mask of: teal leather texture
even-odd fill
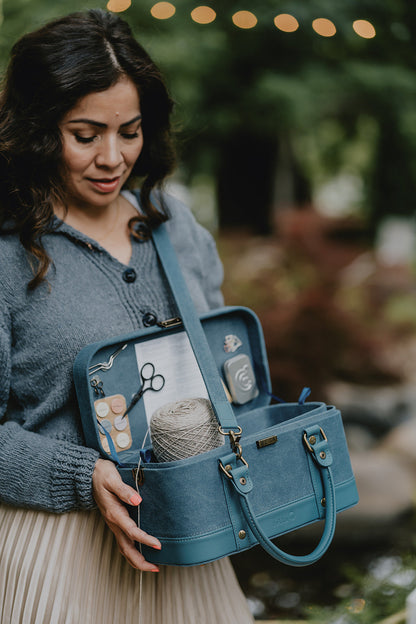
[[[166,563],[180,565],[195,565],[248,549],[259,543],[275,558],[291,565],[307,565],[319,559],[330,544],[335,529],[335,515],[357,503],[358,496],[349,458],[339,409],[313,402],[302,405],[293,403],[273,405],[250,412],[238,419],[243,431],[240,442],[244,459],[248,467],[238,460],[228,445],[189,459],[163,464],[144,464],[142,470],[140,525],[147,531],[154,531],[163,544],[159,553],[143,547],[145,556],[156,563]],[[297,558],[270,547],[269,540],[319,520],[324,522],[323,538],[318,549],[305,557]],[[304,442],[304,433],[311,428],[324,431],[333,459],[331,466],[321,466],[314,458]],[[258,449],[257,441],[277,436],[277,443]],[[231,465],[234,478],[229,480],[220,466]],[[131,472],[120,470],[127,480],[134,484]],[[243,477],[248,481],[243,487],[238,480]],[[251,430],[245,423],[249,418],[252,422]]]
[[[248,465],[238,464],[234,456],[229,455],[220,461],[222,466],[229,465],[230,482],[240,498],[240,505],[246,521],[256,539],[268,553],[281,563],[299,567],[309,565],[318,561],[327,550],[331,543],[335,532],[336,518],[336,500],[335,489],[331,470],[332,458],[326,439],[322,443],[311,445],[311,452],[320,469],[320,474],[322,481],[326,508],[324,530],[320,542],[311,554],[303,556],[295,556],[284,552],[274,544],[264,532],[252,508],[249,495],[253,488],[253,483],[250,477]],[[320,427],[309,427],[309,433],[305,429],[305,433],[309,438],[314,430],[316,436],[322,435]],[[228,473],[224,469],[224,474]]]
[[[177,305],[181,324],[175,327],[153,327],[88,346],[81,351],[74,364],[74,378],[87,443],[109,458],[100,439],[94,408],[96,397],[90,383],[89,367],[108,358],[121,345],[128,345],[117,357],[117,365],[105,373],[106,392],[128,395],[140,382],[134,359],[134,344],[177,331],[186,331],[206,385],[219,425],[224,435],[224,445],[199,455],[172,462],[140,461],[141,446],[147,427],[143,405],[138,405],[130,419],[133,447],[118,453],[118,469],[124,481],[135,488],[137,482],[142,500],[137,519],[137,508],[129,508],[130,513],[145,531],[159,538],[162,545],[161,552],[140,545],[145,558],[157,564],[186,566],[199,565],[261,545],[272,557],[287,565],[304,566],[318,561],[329,547],[334,534],[337,513],[358,503],[358,495],[349,456],[341,415],[336,407],[319,402],[282,403],[270,405],[271,386],[265,344],[259,320],[251,310],[241,307],[225,307],[198,318],[163,224],[153,234],[153,239]],[[224,350],[224,335],[237,334],[242,342],[239,352],[248,356],[252,362],[259,390],[259,395],[244,405],[230,404],[221,382],[224,363],[228,357]],[[314,551],[301,557],[284,552],[270,540],[317,521],[323,523],[322,536]],[[150,448],[141,456],[152,457]]]

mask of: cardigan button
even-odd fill
[[[135,281],[137,276],[136,273],[136,271],[132,268],[128,268],[123,272],[122,276],[124,281],[128,283],[131,283]]]
[[[136,225],[135,228],[136,233],[139,238],[139,240],[143,242],[148,240],[149,239],[151,235],[151,231],[148,225],[142,222]]]
[[[157,323],[157,319],[156,315],[150,312],[148,312],[143,315],[142,320],[144,326],[146,327],[150,327],[156,324]]]

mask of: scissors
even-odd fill
[[[155,367],[151,362],[147,362],[142,367],[140,372],[142,383],[140,390],[134,394],[122,418],[126,416],[141,398],[146,391],[151,390],[158,393],[165,386],[165,378],[160,374],[155,374]]]

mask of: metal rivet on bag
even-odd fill
[[[232,470],[232,466],[229,464],[228,463],[225,467],[225,469],[228,473],[229,472]]]
[[[320,452],[320,457],[321,459],[325,459],[326,457],[326,453],[323,451]]]
[[[246,535],[246,531],[244,530],[240,530],[238,534],[239,538],[241,539],[245,539]]]
[[[327,499],[323,498],[321,500],[321,505],[324,507],[326,507],[326,500]]]
[[[313,435],[309,437],[309,442],[312,446],[313,445],[316,443],[316,437]]]
[[[241,485],[246,485],[247,481],[246,478],[242,477],[239,480]]]

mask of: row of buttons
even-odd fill
[[[147,312],[143,315],[142,320],[144,327],[149,327],[155,325],[157,322],[157,318],[155,314],[151,312]],[[136,280],[137,276],[136,272],[133,268],[129,268],[125,269],[122,275],[124,281],[128,283],[132,283]]]
[[[134,268],[128,267],[123,271],[122,276],[123,280],[127,283],[134,283],[137,278],[137,274]],[[142,320],[144,327],[151,327],[157,323],[157,318],[155,314],[151,312],[147,312],[143,314]],[[91,250],[94,249],[90,243],[86,243],[87,247]]]

